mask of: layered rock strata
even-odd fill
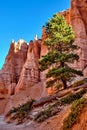
[[[20,78],[18,83],[16,87],[16,93],[20,91],[18,90],[25,90],[27,88],[32,86],[36,84],[40,81],[40,75],[38,61],[40,57],[40,45],[41,41],[39,40],[35,40],[34,42],[32,41],[31,40],[28,46],[27,58],[22,70]]]
[[[0,72],[0,88],[4,88],[8,91],[10,92],[8,93],[13,93],[15,92],[12,92],[11,92],[11,88],[12,88],[12,91],[13,91],[14,88],[15,90],[14,86],[16,86],[17,82],[18,84],[19,79],[22,69],[27,57],[27,50],[28,46],[26,42],[23,40],[19,40],[17,44],[15,41],[12,41],[10,47],[10,48],[7,56],[5,60],[5,62],[1,71]]]

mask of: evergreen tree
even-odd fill
[[[63,86],[65,90],[67,87],[67,80],[68,82],[71,78],[76,76],[77,75],[83,76],[82,72],[78,70],[73,69],[75,68],[70,67],[70,63],[73,63],[74,61],[79,59],[79,56],[73,52],[75,51],[73,50],[77,49],[77,46],[73,44],[74,40],[75,37],[71,26],[66,24],[64,17],[57,14],[56,14],[47,22],[45,27],[46,27],[47,38],[44,43],[44,44],[48,46],[49,52],[39,60],[40,70],[43,71],[47,69],[48,69],[48,72],[45,77],[49,79],[46,84],[47,84],[47,87],[58,87]]]

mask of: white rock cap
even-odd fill
[[[36,34],[34,40],[38,40],[38,36]]]

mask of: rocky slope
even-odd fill
[[[35,85],[35,84],[39,83],[39,81],[43,82],[43,86],[45,86],[45,73],[47,72],[39,72],[38,63],[39,58],[43,55],[44,55],[48,52],[48,48],[47,47],[43,45],[43,43],[46,37],[46,31],[44,26],[43,25],[42,32],[42,37],[39,41],[37,38],[33,41],[30,41],[29,45],[23,40],[19,40],[17,43],[13,40],[10,47],[9,51],[2,69],[0,72],[0,92],[3,93],[7,93],[11,95],[17,93],[21,90],[25,90],[28,86],[28,88]],[[68,10],[59,13],[60,15],[64,15],[65,18],[67,23],[72,25],[73,29],[75,33],[76,38],[74,43],[78,45],[79,48],[77,52],[80,57],[79,61],[74,63],[74,67],[75,67],[84,71],[84,75],[87,76],[87,36],[87,20],[86,16],[87,10],[87,2],[84,0],[83,1],[77,0],[71,0],[71,8]]]
[[[2,70],[0,70],[0,106],[2,105],[2,109],[0,108],[0,114],[6,114],[8,110],[9,110],[13,107],[26,102],[29,98],[39,99],[42,97],[47,96],[48,93],[52,93],[53,90],[46,90],[45,85],[45,75],[46,71],[42,72],[39,71],[39,67],[38,62],[39,58],[44,55],[48,52],[48,47],[43,44],[46,37],[46,31],[44,25],[42,28],[42,38],[40,39],[35,38],[34,41],[30,41],[28,45],[25,40],[20,39],[17,43],[13,40],[12,40],[8,54],[5,60],[5,62],[2,68]],[[68,24],[71,24],[75,33],[75,39],[74,43],[78,45],[79,48],[77,52],[80,57],[79,61],[74,63],[74,65],[73,65],[75,68],[83,70],[85,78],[87,75],[87,20],[86,16],[87,12],[87,1],[85,0],[71,0],[71,8],[63,12],[58,13],[64,16]],[[68,112],[67,110],[64,110],[64,113],[51,118],[47,121],[42,123],[41,125],[34,123],[30,123],[25,125],[25,126],[18,128],[19,129],[24,130],[26,127],[26,130],[30,128],[30,130],[40,130],[44,129],[51,130],[60,130],[60,126],[62,125],[61,123],[63,120],[63,116],[69,113]],[[87,113],[87,109],[84,109],[83,113],[81,116],[84,120],[84,122],[80,119],[81,125],[79,124],[75,125],[72,129],[79,130],[81,126],[82,128],[83,126],[84,130],[87,128],[87,123],[83,123],[87,121],[87,120],[86,116],[82,116]],[[1,130],[5,130],[5,129],[8,130],[10,128],[12,128],[10,126],[6,129],[7,128],[6,124],[5,126],[0,124],[1,126],[0,125]],[[15,126],[14,129],[15,130]]]
[[[73,88],[69,90],[60,91],[56,97],[58,98],[50,97],[45,97],[41,99],[38,99],[33,105],[34,107],[30,110],[29,114],[28,112],[30,118],[26,118],[24,119],[22,124],[16,125],[14,124],[18,124],[18,120],[16,119],[11,119],[12,115],[10,116],[6,116],[5,120],[4,117],[5,116],[0,116],[0,130],[10,130],[8,129],[17,130],[25,130],[23,129],[30,130],[59,130],[63,130],[62,128],[64,119],[68,116],[71,111],[71,105],[64,105],[60,104],[60,99],[69,93],[73,92],[77,93],[81,91],[82,91],[81,87],[86,88],[86,94],[84,96],[85,99],[87,99],[87,82],[85,85],[78,87],[72,91]],[[5,115],[6,115],[8,111],[12,109],[13,108],[10,106],[17,107],[20,102],[24,103],[23,104],[30,100],[29,99],[29,97],[28,97],[25,99],[24,100],[25,96],[23,93],[21,93],[14,98],[14,97],[11,97],[10,100],[7,101],[7,103],[5,103]],[[36,114],[41,111],[43,110],[44,112],[48,107],[50,111],[51,110],[50,108],[52,107],[49,107],[55,104],[55,103],[58,104],[57,107],[57,109],[54,109],[56,107],[53,107],[54,110],[54,115],[52,114],[53,115],[49,118],[45,119],[45,121],[37,123],[37,122],[32,119],[34,119]],[[83,128],[83,130],[86,130],[87,128],[87,115],[86,117],[87,111],[87,103],[86,101],[86,105],[83,109],[80,115],[79,122],[77,120],[77,123],[69,130],[80,130],[78,129]],[[20,109],[22,110],[26,109],[26,113],[27,111],[26,106],[24,109]],[[50,98],[52,98],[52,101],[50,101]],[[21,117],[21,111],[19,111]],[[44,117],[44,114],[41,116]],[[9,122],[9,124],[7,123],[5,122]],[[15,114],[14,112],[13,117]],[[28,96],[27,94],[26,96]],[[48,112],[49,114],[49,111]],[[18,116],[18,113],[17,114]]]

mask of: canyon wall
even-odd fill
[[[75,44],[79,47],[77,51],[77,53],[79,56],[79,61],[74,64],[74,67],[78,69],[80,69],[84,71],[84,75],[87,76],[87,57],[86,59],[87,55],[87,16],[86,18],[87,10],[87,1],[85,0],[71,0],[71,8],[63,12],[60,12],[60,14],[64,15],[65,18],[67,23],[71,25],[73,28],[75,35],[75,39],[74,44]]]
[[[79,47],[78,52],[77,52],[80,58],[78,62],[77,61],[76,66],[78,66],[80,69],[86,71],[84,72],[86,76],[87,59],[87,16],[86,18],[87,10],[87,1],[85,0],[80,1],[82,0],[72,0],[71,2],[70,17],[70,22],[72,26],[75,33],[76,38],[75,39],[75,45],[76,43]]]
[[[11,43],[10,48],[7,56],[5,60],[5,62],[1,71],[0,72],[0,88],[3,88],[2,93],[5,93],[7,90],[9,94],[14,94],[14,91],[15,87],[17,84],[19,80],[19,79],[22,69],[27,57],[27,51],[28,47],[26,42],[23,40],[19,40],[17,44],[15,41],[12,41]]]
[[[4,94],[7,93],[10,95],[16,94],[17,93],[28,88],[30,88],[35,85],[41,82],[42,85],[40,86],[45,86],[45,76],[44,72],[41,72],[40,74],[38,60],[39,60],[41,56],[46,54],[48,50],[46,46],[43,45],[44,40],[46,37],[46,30],[44,26],[42,29],[42,38],[40,39],[37,38],[37,36],[33,42],[32,39],[28,45],[23,39],[21,39],[17,42],[16,42],[13,40],[12,40],[8,54],[5,60],[5,62],[3,66],[2,70],[0,70],[0,93]]]
[[[39,40],[35,40],[34,42],[32,41],[31,40],[28,46],[27,58],[25,63],[21,72],[20,78],[16,87],[16,92],[15,90],[16,94],[19,90],[24,90],[29,87],[33,86],[39,82],[40,80],[40,75],[38,61],[40,57],[40,45],[41,41]]]

